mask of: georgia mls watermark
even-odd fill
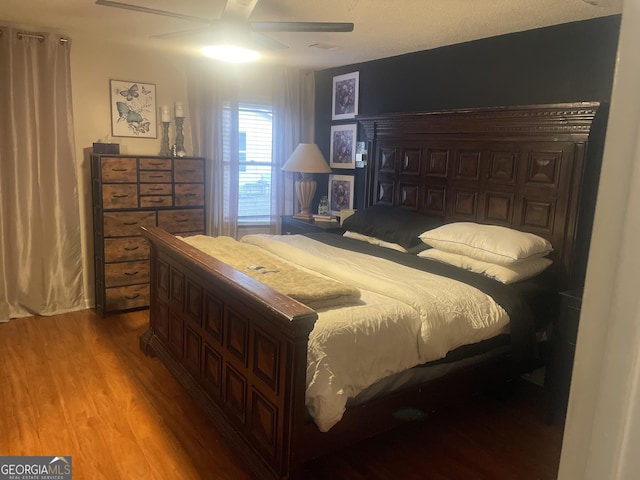
[[[0,480],[72,480],[72,456],[0,456]]]

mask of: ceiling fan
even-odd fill
[[[254,41],[267,48],[274,49],[289,48],[285,45],[263,33],[288,32],[352,32],[355,24],[344,22],[280,22],[276,21],[258,22],[250,21],[249,18],[260,0],[227,0],[221,18],[217,19],[209,19],[141,6],[109,0],[95,0],[97,5],[119,8],[157,15],[161,15],[207,25],[206,27],[157,35],[153,37],[167,39],[233,31],[236,35],[240,32],[249,36]]]

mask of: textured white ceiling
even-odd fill
[[[264,52],[264,61],[319,69],[351,64],[514,32],[620,13],[622,0],[261,0],[250,18],[254,21],[331,21],[356,23],[352,33],[276,33],[268,35],[290,47],[284,50]],[[36,30],[40,29],[62,33],[72,37],[99,36],[115,42],[141,44],[157,48],[183,49],[193,51],[199,46],[193,42],[152,38],[152,35],[202,28],[202,24],[178,19],[96,5],[93,0],[0,0],[0,24],[12,24]],[[225,0],[118,0],[127,3],[210,19],[218,19],[224,7]],[[309,46],[314,44],[333,48],[329,50]]]

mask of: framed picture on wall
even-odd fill
[[[354,119],[358,112],[359,84],[359,72],[354,72],[333,77],[332,112],[332,120]]]
[[[157,138],[156,99],[156,89],[154,84],[129,81],[110,80],[111,123],[112,127],[112,136],[121,137]]]
[[[330,150],[330,168],[355,169],[356,151],[357,124],[346,124],[344,125],[336,125],[331,127]]]
[[[355,177],[352,175],[335,175],[333,174],[329,176],[328,194],[329,208],[331,215],[340,215],[340,211],[344,209],[353,209],[354,193],[354,187]]]

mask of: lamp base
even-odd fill
[[[310,173],[301,173],[301,178],[295,182],[295,186],[298,203],[300,204],[300,211],[292,217],[300,219],[310,220],[312,217],[311,206],[310,206],[316,190],[316,182]]]

